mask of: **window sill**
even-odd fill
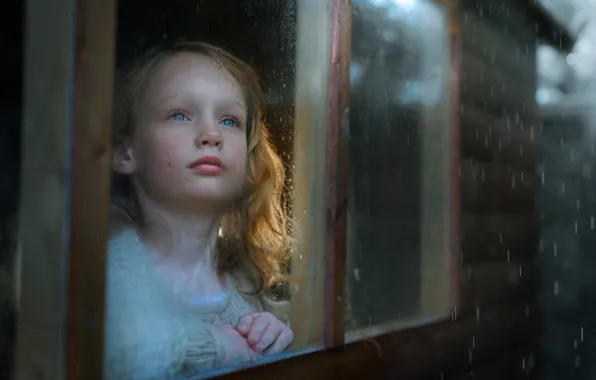
[[[314,352],[323,350],[323,346],[317,346],[309,348],[293,351],[287,351],[274,356],[262,356],[250,362],[241,364],[228,366],[211,370],[201,375],[198,379],[204,379],[211,378],[249,369],[256,367],[263,366],[292,358],[298,356],[306,355]]]

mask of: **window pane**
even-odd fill
[[[112,229],[108,252],[106,343],[106,368],[109,379],[135,375],[148,377],[172,372],[182,376],[207,375],[268,359],[269,349],[283,357],[299,350],[316,348],[322,344],[324,267],[324,179],[329,59],[329,17],[326,1],[283,0],[270,2],[206,0],[193,2],[147,1],[120,2],[113,140],[114,170],[112,186]],[[270,327],[259,340],[261,322]]]
[[[373,331],[348,332],[348,340],[363,334],[374,334],[403,325],[446,315],[450,299],[450,258],[449,237],[452,158],[450,148],[452,137],[448,93],[449,55],[449,36],[446,10],[429,1],[362,1],[353,1],[352,23],[351,98],[349,136],[348,251],[347,282],[352,321],[347,330],[361,330],[371,327]]]

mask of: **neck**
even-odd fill
[[[190,270],[199,267],[210,269],[216,269],[215,252],[219,231],[221,218],[220,213],[202,214],[195,212],[186,212],[182,210],[171,210],[159,204],[147,196],[139,195],[139,201],[144,218],[143,237],[152,254],[156,260],[166,260],[176,266]]]

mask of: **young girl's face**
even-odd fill
[[[190,212],[194,206],[204,209],[226,207],[242,192],[246,179],[247,139],[246,104],[240,87],[229,73],[208,57],[190,53],[180,53],[166,60],[151,78],[135,112],[135,133],[123,162],[116,166],[131,174],[135,173],[142,190],[155,201],[181,206]]]

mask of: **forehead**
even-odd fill
[[[216,62],[211,58],[198,53],[178,53],[173,56],[168,58],[157,68],[148,84],[148,88],[150,92],[171,93],[171,94],[188,91],[199,91],[211,93],[214,96],[233,97],[244,104],[244,99],[241,87],[232,75],[226,70],[222,64]]]

